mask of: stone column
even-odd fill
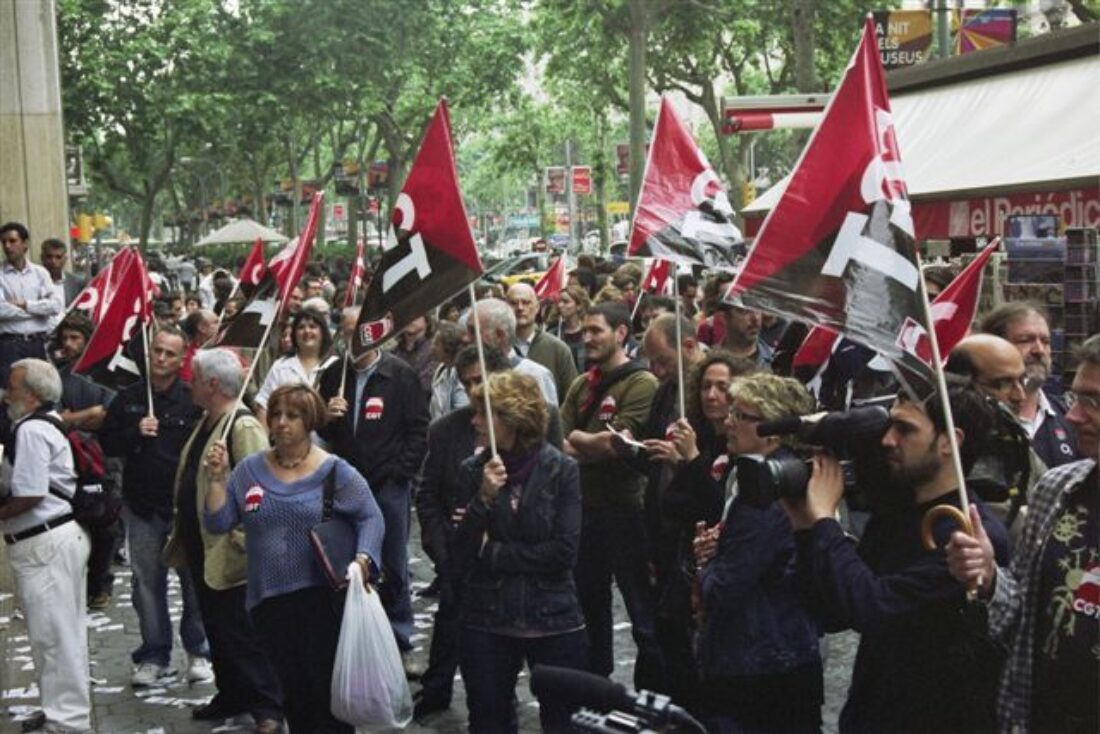
[[[40,242],[49,236],[68,240],[69,223],[55,0],[0,0],[0,222],[19,221],[26,225],[31,235],[31,259],[37,263]]]

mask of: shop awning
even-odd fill
[[[1100,94],[1096,93],[1100,72],[1100,55],[1095,55],[899,94],[890,99],[919,239],[984,236],[1002,233],[1005,217],[1015,214],[1058,213],[1067,226],[1100,226]],[[747,234],[755,234],[768,211],[775,205],[786,186],[785,178],[744,209]]]

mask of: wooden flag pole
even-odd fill
[[[233,288],[223,304],[222,310],[217,314],[217,322],[214,331],[216,335],[220,330],[226,308],[229,302],[232,301],[240,290],[240,279],[237,278]]]
[[[151,365],[149,330],[151,327],[151,323],[143,323],[140,327],[142,331],[144,346],[144,361],[148,411],[147,412],[147,417],[155,417],[151,379]]]
[[[678,379],[678,397],[679,417],[686,417],[683,355],[682,346],[682,330],[681,326],[682,314],[682,306],[679,293],[678,280],[678,263],[670,260],[670,276],[673,281],[673,294],[675,306],[675,331]]]
[[[470,317],[474,323],[475,337],[482,376],[482,382],[485,407],[485,420],[488,430],[491,454],[495,458],[498,454],[492,413],[489,384],[489,375],[486,364],[479,319],[476,308],[477,303],[476,292],[474,283],[470,283],[469,292],[471,303]]]
[[[235,406],[242,404],[247,390],[256,368],[257,361],[256,356],[262,352],[268,341],[274,326],[278,320],[278,316],[282,308],[283,300],[280,296],[275,310],[269,323],[266,328],[262,338],[255,351],[253,358],[250,362],[243,381],[241,389],[235,401]],[[220,438],[221,441],[226,441],[233,421],[229,420],[224,426]]]
[[[338,395],[342,397],[344,395],[346,384],[346,379],[352,346],[354,339],[354,332],[352,333],[352,339],[345,344],[345,348],[341,378]],[[360,283],[355,286],[351,300],[353,306],[357,296],[363,279],[361,276]],[[341,309],[341,325],[343,318],[343,309]]]

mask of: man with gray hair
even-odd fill
[[[16,584],[16,592],[26,620],[34,665],[41,693],[42,711],[32,721],[56,731],[91,731],[89,673],[87,640],[85,572],[91,543],[86,531],[75,521],[70,501],[77,489],[74,461],[67,437],[52,421],[61,422],[55,407],[61,397],[62,385],[55,367],[41,359],[22,359],[12,364],[6,393],[7,412],[14,423],[11,479],[0,504],[0,525]]]
[[[514,344],[516,350],[521,356],[540,364],[550,370],[554,377],[557,394],[563,398],[578,373],[571,348],[558,338],[548,333],[538,323],[538,315],[540,303],[533,287],[526,283],[517,283],[507,290],[507,299],[514,313],[516,322],[516,338]]]
[[[516,339],[516,317],[510,306],[504,301],[492,298],[477,301],[475,306],[483,343],[497,348],[508,360],[515,371],[533,377],[538,382],[548,405],[559,406],[559,398],[553,374],[546,367],[516,353],[514,346]],[[473,344],[476,337],[474,322],[467,318],[468,341]]]
[[[257,636],[245,606],[247,571],[244,531],[239,527],[227,534],[210,535],[202,525],[201,512],[211,479],[203,459],[228,430],[227,442],[230,470],[245,457],[268,448],[267,432],[247,408],[237,402],[244,381],[238,357],[228,349],[220,348],[197,351],[192,361],[192,403],[206,411],[182,449],[175,477],[175,502],[172,530],[163,555],[170,566],[188,572],[193,581],[209,645],[217,693],[210,702],[191,711],[196,720],[221,720],[247,712],[254,717],[257,732],[278,732],[283,716],[279,680]]]

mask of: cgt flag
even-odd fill
[[[459,189],[446,100],[440,100],[404,186],[395,203],[390,229],[378,268],[369,282],[353,339],[352,352],[357,357],[398,333],[412,321],[459,292],[478,278],[483,271]]]
[[[152,314],[151,305],[155,287],[149,277],[140,255],[135,252],[124,263],[127,269],[120,273],[118,289],[101,315],[98,325],[89,339],[85,350],[72,369],[73,373],[85,375],[98,384],[117,390],[141,379],[143,370],[131,355],[139,350],[130,348],[132,339],[140,334],[139,329],[151,321]]]
[[[629,242],[629,256],[649,256],[717,267],[733,268],[744,251],[741,233],[731,221],[734,213],[725,190],[703,153],[674,112],[668,98],[663,98],[653,133],[642,186],[635,212]]]
[[[247,297],[251,296],[256,290],[261,282],[267,270],[264,261],[264,244],[262,238],[257,238],[249,254],[240,271],[239,285],[242,292]]]
[[[918,355],[915,345],[927,326],[920,292],[913,223],[873,23],[868,17],[859,47],[793,173],[786,192],[763,224],[750,253],[725,297],[805,323],[825,326],[882,355],[908,391],[923,398],[933,390],[934,372]]]
[[[223,323],[218,336],[208,342],[207,347],[234,347],[255,349],[259,347],[268,329],[277,317],[282,304],[286,303],[287,297],[298,283],[310,258],[323,202],[323,192],[316,192],[314,196],[306,223],[300,235],[289,242],[269,262],[264,275],[240,313],[231,320]]]
[[[564,254],[559,256],[547,271],[543,275],[535,285],[534,288],[537,298],[541,302],[557,302],[566,286],[568,275]]]
[[[793,365],[796,375],[809,380],[808,386],[815,388],[820,401],[832,408],[837,404],[828,396],[836,396],[874,356],[873,352],[846,339],[840,339],[835,332],[819,326],[811,330],[795,355]],[[943,361],[946,362],[951,351],[967,334],[976,314],[985,265],[999,245],[999,238],[982,250],[951,282],[933,301],[930,308]],[[923,361],[930,366],[932,361],[931,346],[926,332],[919,330],[913,334],[914,341],[910,349]]]
[[[641,282],[641,292],[650,293],[660,296],[672,297],[674,293],[674,285],[671,276],[672,269],[669,260],[645,258],[646,268],[645,274]]]
[[[136,252],[133,248],[127,247],[119,251],[112,259],[87,285],[74,300],[71,309],[84,312],[94,324],[98,325],[118,290],[123,276],[133,260]]]

